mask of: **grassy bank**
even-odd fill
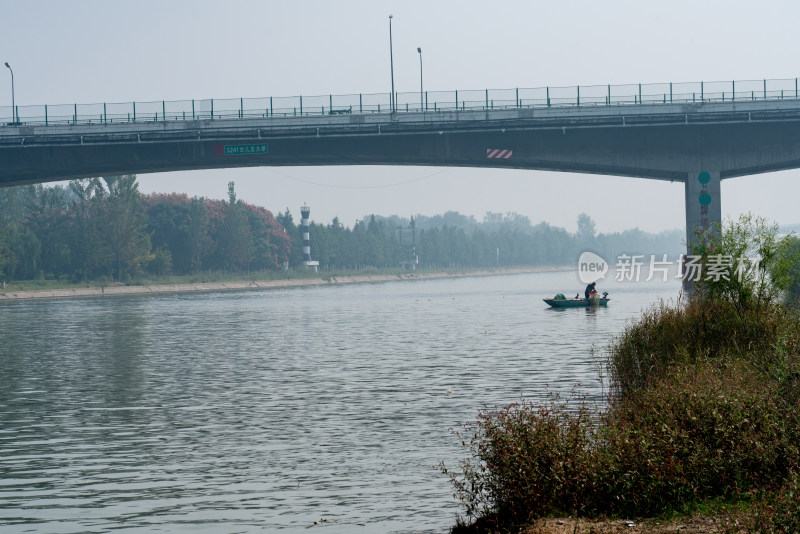
[[[740,532],[800,532],[800,318],[796,307],[788,305],[786,289],[791,284],[777,231],[744,223],[704,241],[700,252],[705,266],[709,256],[741,245],[740,254],[753,244],[760,246],[760,265],[753,265],[746,275],[698,282],[691,299],[674,306],[658,304],[625,329],[602,354],[602,366],[609,392],[605,406],[590,405],[580,396],[541,403],[519,402],[504,408],[479,412],[478,420],[463,425],[455,432],[468,454],[456,467],[440,466],[451,479],[466,513],[453,532],[516,532],[532,523],[529,532],[563,532],[557,528],[541,528],[541,520],[550,517],[582,518],[590,521],[589,531],[600,532],[617,519],[685,521],[700,514],[715,515],[715,527],[687,531]]]

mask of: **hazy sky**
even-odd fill
[[[169,1],[72,1],[0,0],[0,65],[7,60],[14,70],[16,105],[139,101],[385,92],[390,90],[388,15],[393,13],[394,75],[398,92],[419,90],[419,46],[423,50],[424,84],[426,90],[441,90],[779,78],[800,77],[796,59],[800,1],[582,1],[382,1],[378,0],[304,1]],[[635,227],[651,231],[684,227],[683,184],[641,179],[534,171],[423,167],[266,167],[139,175],[140,190],[225,198],[227,181],[234,181],[240,198],[279,213],[289,206],[297,220],[301,204],[308,203],[313,221],[328,224],[335,215],[347,226],[368,214],[433,215],[453,209],[481,220],[485,212],[515,212],[575,231],[577,214],[589,212],[601,233]],[[750,211],[784,224],[799,223],[800,170],[725,180],[722,186],[723,216]],[[0,77],[0,105],[11,105],[10,73],[4,67]]]

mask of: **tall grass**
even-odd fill
[[[756,312],[750,310],[744,320],[734,308],[721,299],[698,299],[674,306],[668,306],[662,302],[644,313],[636,322],[630,325],[611,343],[605,358],[606,372],[611,381],[612,393],[623,397],[644,387],[675,365],[690,364],[705,360],[725,361],[734,358],[745,358],[767,371],[770,367],[782,365],[788,354],[796,355],[800,346],[800,333],[795,312],[774,304]]]

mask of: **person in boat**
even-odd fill
[[[597,293],[597,292],[595,288],[596,284],[596,282],[591,282],[593,283],[588,284],[585,290],[585,296],[586,300],[590,299],[592,294],[593,295]]]

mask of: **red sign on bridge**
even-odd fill
[[[511,159],[512,155],[512,150],[508,149],[487,149],[486,155],[487,159]]]

